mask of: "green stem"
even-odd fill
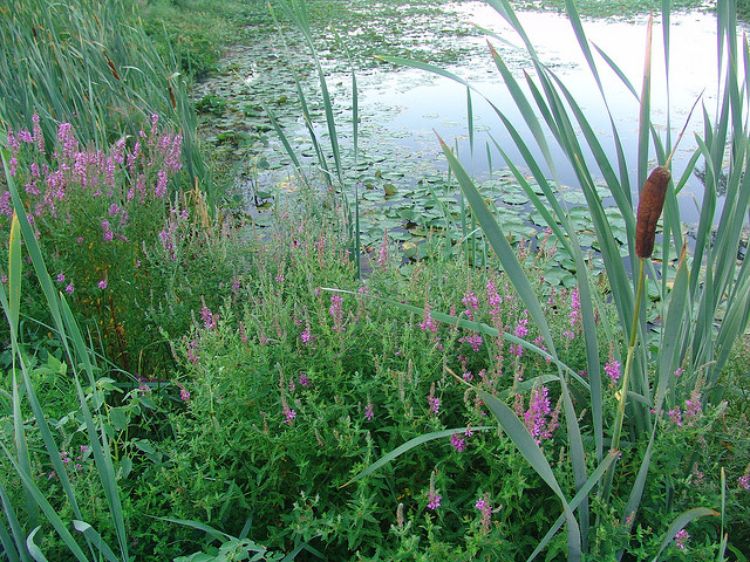
[[[637,337],[639,326],[639,316],[644,289],[645,281],[645,258],[639,258],[639,262],[634,309],[627,353],[625,367],[620,391],[619,400],[612,437],[610,449],[615,451],[619,449],[622,430],[624,420],[628,389],[629,387],[635,348],[637,343]],[[611,489],[614,475],[615,463],[608,468],[603,494],[603,498],[607,498]]]
[[[626,402],[632,368],[633,358],[636,345],[639,323],[639,316],[645,281],[645,258],[639,258],[639,268],[635,302],[629,342],[623,379],[615,421],[614,433],[612,438],[611,449],[618,449],[620,444],[620,440],[624,418]]]

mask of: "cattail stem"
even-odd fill
[[[640,309],[642,304],[645,282],[645,258],[639,258],[638,273],[634,308],[625,366],[619,397],[618,407],[616,413],[610,449],[615,451],[619,449],[629,386],[632,369],[634,353],[637,342]],[[606,475],[603,495],[605,500],[611,490],[614,474],[615,462],[609,468]]]
[[[618,449],[620,444],[620,440],[624,417],[625,408],[630,376],[632,369],[633,357],[636,344],[639,324],[639,314],[643,297],[645,282],[645,258],[640,258],[635,302],[629,342],[618,407],[616,414],[614,431],[612,439],[611,449]]]

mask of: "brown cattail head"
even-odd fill
[[[120,80],[120,77],[118,73],[114,63],[105,53],[105,57],[107,61],[107,63],[111,73],[116,80]]]
[[[174,110],[175,109],[176,109],[177,104],[176,99],[171,83],[168,82],[168,91],[171,104]]]
[[[667,168],[660,166],[652,171],[645,183],[641,192],[637,213],[636,236],[636,255],[641,258],[646,258],[652,255],[654,246],[656,225],[662,211],[667,188],[671,175]]]

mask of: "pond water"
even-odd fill
[[[472,95],[475,133],[474,152],[469,149],[465,86],[424,71],[384,64],[361,64],[357,71],[360,118],[359,158],[355,161],[352,152],[352,102],[348,62],[325,46],[319,50],[333,96],[338,135],[344,159],[344,178],[347,186],[360,185],[361,236],[364,248],[376,248],[386,229],[410,257],[431,256],[430,233],[445,232],[453,242],[467,237],[457,186],[448,180],[447,165],[434,133],[453,146],[487,198],[494,201],[507,235],[517,239],[532,237],[545,225],[505,167],[497,149],[486,150],[491,135],[523,170],[522,157],[492,109],[477,95]],[[208,140],[217,143],[244,164],[240,176],[253,196],[252,213],[258,225],[267,225],[273,218],[263,210],[296,185],[288,156],[269,123],[265,108],[272,107],[298,157],[314,169],[314,149],[305,127],[290,68],[296,69],[313,115],[313,128],[324,146],[327,133],[316,76],[303,45],[286,49],[276,34],[233,50],[226,62],[226,71],[197,87],[197,96],[217,96],[227,106],[203,121]],[[709,116],[714,117],[717,96],[716,16],[701,12],[671,15],[668,107],[661,24],[657,19],[653,27],[651,115],[662,140],[666,138],[668,124],[673,140],[685,122],[691,107],[700,94]],[[532,147],[534,143],[491,58],[483,34],[449,33],[473,21],[503,39],[489,38],[519,81],[533,68],[519,38],[498,13],[480,1],[451,4],[424,34],[426,45],[420,45],[418,32],[410,33],[410,48],[422,53],[439,43],[441,32],[448,48],[461,58],[445,68],[467,80],[506,114]],[[610,120],[566,15],[545,12],[517,13],[542,61],[556,73],[572,93],[607,150],[614,154]],[[583,25],[589,40],[609,55],[640,93],[646,45],[647,17],[626,21],[584,20]],[[635,182],[639,103],[600,56],[595,56],[606,94]],[[552,139],[548,138],[556,172],[547,169],[580,234],[581,245],[597,250],[590,217],[572,169]],[[703,133],[703,119],[700,107],[694,114],[672,164],[673,175],[680,178],[695,148],[694,133]],[[698,221],[703,184],[693,175],[679,195],[682,220],[689,226]],[[625,242],[624,223],[615,208],[608,209],[617,239]],[[353,43],[360,34],[378,33],[377,28],[349,30]],[[593,177],[601,176],[591,155],[586,158]],[[599,191],[606,203],[611,202],[604,187]],[[560,265],[570,266],[568,257],[560,255]],[[722,198],[718,198],[716,216],[721,212]]]
[[[409,69],[393,73],[376,73],[359,80],[362,107],[380,106],[381,128],[400,139],[400,143],[417,153],[432,153],[437,165],[444,167],[436,144],[434,130],[447,139],[457,140],[462,162],[475,177],[485,177],[490,169],[485,144],[490,133],[517,164],[522,164],[521,155],[489,105],[478,96],[472,97],[476,136],[474,153],[470,153],[467,130],[466,95],[464,86],[446,78],[429,76],[423,71]],[[703,92],[702,99],[712,117],[716,101],[717,65],[716,18],[708,13],[673,14],[670,34],[670,86],[672,139],[676,137],[697,97]],[[554,69],[581,107],[606,148],[614,155],[610,121],[599,92],[567,18],[554,13],[519,13],[519,18],[544,62]],[[634,21],[585,20],[584,28],[590,41],[608,53],[640,92],[646,37],[646,18]],[[598,57],[601,79],[629,161],[636,170],[639,103],[602,59]],[[523,120],[490,57],[486,54],[449,69],[467,80],[496,105],[522,130],[529,145],[534,146],[533,138],[522,125]],[[657,21],[654,26],[652,61],[652,117],[662,135],[666,135],[667,117],[667,97],[661,27]],[[472,2],[461,5],[460,14],[520,44],[516,34],[490,6]],[[703,133],[702,112],[695,111],[673,162],[673,173],[678,178],[697,145],[692,132]],[[693,176],[679,195],[683,220],[688,223],[697,222],[698,214],[694,198],[700,199],[703,185]],[[523,82],[523,72],[533,70],[520,51],[490,38],[494,46],[515,70],[518,80]],[[551,146],[559,183],[576,186],[576,177],[564,156],[552,141]],[[501,166],[501,157],[493,147],[491,154],[494,167]],[[597,169],[592,156],[588,161],[592,171]],[[541,153],[535,152],[539,162],[543,161]]]

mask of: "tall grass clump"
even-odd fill
[[[196,139],[196,118],[174,58],[161,56],[137,19],[138,3],[123,0],[54,2],[13,0],[0,7],[0,73],[7,78],[0,85],[0,126],[16,128],[31,128],[33,114],[41,115],[43,133],[48,142],[55,138],[57,123],[71,123],[83,142],[102,149],[126,134],[135,135],[152,114],[158,114],[175,129],[183,132],[182,154],[187,175],[198,180],[203,188],[209,188],[207,170]]]
[[[565,485],[523,421],[504,401],[486,390],[476,389],[510,439],[558,499],[562,513],[527,558],[533,559],[550,546],[558,530],[565,527],[567,559],[573,561],[601,555],[602,530],[609,527],[620,540],[610,555],[617,560],[634,555],[633,543],[640,530],[655,522],[647,517],[658,501],[649,495],[654,480],[659,481],[661,461],[655,459],[655,446],[674,426],[685,427],[689,420],[724,407],[716,401],[718,380],[738,339],[745,333],[750,312],[750,265],[737,257],[747,240],[747,221],[750,199],[750,159],[746,103],[746,79],[741,71],[750,54],[746,40],[738,41],[734,2],[717,3],[719,90],[716,107],[703,107],[704,133],[696,136],[698,147],[684,175],[673,180],[667,168],[676,143],[671,133],[662,138],[650,115],[651,80],[669,81],[669,76],[651,76],[651,22],[647,31],[648,41],[642,86],[639,91],[609,57],[588,42],[574,2],[566,2],[567,14],[592,75],[605,103],[608,98],[600,77],[601,59],[623,82],[640,104],[637,166],[633,170],[626,160],[621,136],[610,113],[615,154],[606,153],[592,125],[563,82],[541,59],[508,1],[487,0],[517,33],[535,70],[518,83],[501,56],[489,43],[490,54],[524,121],[514,124],[501,107],[491,106],[524,157],[524,163],[544,194],[538,197],[518,165],[495,143],[499,152],[560,244],[574,259],[577,284],[576,288],[586,360],[586,382],[578,381],[567,364],[560,362],[543,301],[538,297],[499,224],[455,154],[441,141],[443,150],[477,221],[540,335],[537,350],[557,365],[554,380],[559,389],[572,480]],[[596,280],[590,276],[578,238],[565,209],[532,153],[536,148],[554,177],[556,167],[550,155],[549,142],[556,143],[572,166],[591,215],[608,285],[607,299],[615,306],[619,325],[610,335],[610,357],[603,357],[597,341],[604,301],[596,296]],[[681,221],[677,195],[698,164],[705,168],[705,186],[696,238],[690,245]],[[658,523],[664,540],[657,550],[636,555],[657,559],[673,539],[683,540],[692,521],[702,517],[718,515],[718,501],[694,506]],[[627,240],[624,260],[596,184],[601,178],[625,221]],[[386,60],[431,71],[464,84],[471,95],[471,85],[452,73],[423,63],[386,57]],[[669,70],[670,2],[664,2],[661,17],[666,66]],[[672,450],[673,463],[689,465],[692,446]],[[722,560],[728,539],[723,525],[712,534]],[[726,179],[726,200],[720,215],[715,211],[719,184]],[[527,144],[518,131],[523,124],[532,134],[534,147]],[[650,160],[665,164],[647,178]],[[647,323],[650,307],[655,308],[657,323]],[[655,243],[660,254],[659,262],[650,259]],[[492,328],[475,324],[474,329],[488,334]],[[589,153],[597,165],[592,169],[585,164]],[[643,296],[649,292],[658,296],[653,304]],[[643,206],[635,217],[638,198]],[[451,315],[446,321],[462,322]]]

